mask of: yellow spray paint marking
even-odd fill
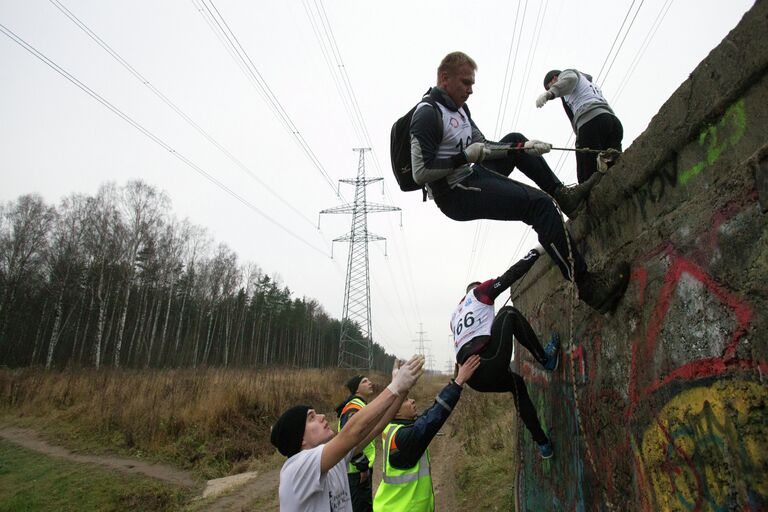
[[[760,421],[758,411],[768,406],[768,389],[757,382],[723,380],[710,385],[685,390],[670,400],[645,431],[639,448],[647,487],[643,492],[650,493],[650,501],[655,501],[655,509],[672,510],[733,510],[739,505],[739,510],[754,510],[761,503],[768,503],[768,479],[765,472],[768,467],[768,425]]]

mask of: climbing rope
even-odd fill
[[[556,201],[552,198],[560,216],[568,248],[569,280],[568,286],[570,290],[571,301],[571,305],[569,313],[569,338],[568,345],[572,355],[574,348],[574,329],[573,324],[575,307],[577,302],[577,289],[575,279],[575,261],[569,235],[565,225],[565,221],[559,206]],[[598,475],[595,461],[591,451],[583,424],[576,384],[576,376],[574,359],[571,354],[570,361],[570,370],[577,421],[580,434],[584,440],[584,447],[594,475]],[[609,510],[615,510],[606,493],[604,487],[600,485],[601,492],[604,502]]]

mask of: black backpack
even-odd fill
[[[392,169],[399,186],[402,191],[413,191],[423,189],[423,186],[416,183],[413,178],[411,163],[411,153],[410,126],[413,115],[418,105],[422,103],[429,103],[434,109],[436,106],[434,100],[430,99],[427,92],[422,100],[394,123],[391,130],[390,147],[390,152]]]
[[[426,191],[423,186],[416,183],[413,178],[411,162],[410,124],[414,113],[419,104],[423,103],[427,103],[437,110],[439,116],[442,117],[442,113],[434,100],[428,96],[431,89],[422,97],[422,100],[394,123],[391,130],[390,147],[390,152],[392,169],[399,186],[402,191],[409,191],[422,190],[424,194],[424,199],[426,202]],[[468,108],[465,104],[462,108],[468,117],[472,118]]]

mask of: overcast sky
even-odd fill
[[[60,8],[46,0],[0,1],[0,23],[162,141],[163,148],[4,35],[0,35],[0,202],[38,192],[51,204],[72,193],[94,194],[102,183],[140,179],[168,193],[178,218],[186,217],[237,252],[242,262],[251,261],[279,277],[296,295],[317,298],[332,316],[341,317],[347,247],[337,243],[330,259],[331,240],[349,231],[351,216],[325,216],[316,230],[318,211],[342,204],[327,179],[354,178],[359,161],[353,147],[372,146],[365,163],[369,177],[385,176],[385,196],[380,184],[368,186],[368,200],[402,207],[403,227],[398,213],[369,215],[369,231],[388,238],[386,259],[382,241],[370,244],[371,292],[374,340],[402,357],[414,352],[421,323],[437,366],[443,370],[452,354],[448,321],[467,281],[496,277],[538,242],[523,223],[481,222],[457,223],[443,216],[432,202],[422,204],[420,192],[400,193],[389,169],[389,128],[434,83],[437,64],[448,51],[463,50],[478,62],[475,91],[468,103],[477,124],[490,140],[513,130],[561,146],[569,142],[570,126],[558,101],[535,109],[544,74],[551,68],[575,68],[594,75],[624,126],[625,149],[647,126],[655,112],[734,26],[754,2],[705,0],[441,2],[298,1],[172,0],[155,1],[57,0]],[[217,36],[207,11],[219,13],[243,49],[293,127],[287,126]],[[237,160],[230,158],[188,123],[61,12],[66,8],[138,73]],[[575,183],[575,161],[571,153],[552,152],[545,158],[565,183]],[[167,150],[168,146],[262,211],[261,215],[211,183]],[[350,89],[337,77],[341,61],[365,125],[363,133],[348,101]],[[323,53],[323,43],[331,32],[337,46]],[[352,200],[353,187],[342,184],[343,198]]]

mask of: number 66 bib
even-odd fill
[[[478,336],[490,335],[492,324],[494,317],[494,304],[486,304],[477,299],[473,288],[464,298],[460,303],[453,315],[451,321],[451,328],[453,333],[455,354],[458,354],[462,346],[469,341]]]

